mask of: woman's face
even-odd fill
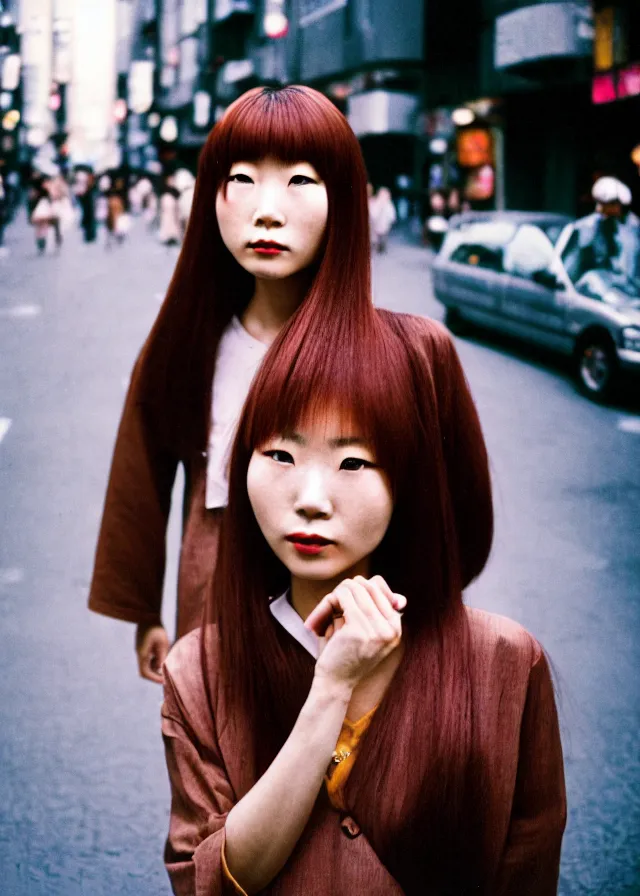
[[[328,200],[326,187],[313,167],[305,162],[286,164],[271,156],[256,162],[238,162],[233,164],[226,182],[226,198],[223,185],[216,196],[216,214],[223,241],[238,263],[256,278],[281,279],[298,273],[313,264],[321,245],[327,222]]]
[[[373,446],[356,431],[345,432],[337,414],[315,426],[299,426],[296,432],[274,437],[254,451],[248,468],[247,485],[250,502],[263,535],[274,552],[295,578],[308,581],[329,582],[358,574],[368,575],[368,559],[383,539],[391,519],[393,504],[387,477],[377,464]]]

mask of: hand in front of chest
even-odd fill
[[[316,676],[353,688],[362,680],[372,673],[381,662],[399,646],[402,637],[401,613],[406,605],[406,597],[393,593],[383,578],[378,576],[368,579],[357,575],[354,579],[346,579],[324,598],[306,619],[305,626],[320,637],[325,637],[326,643],[316,664]]]

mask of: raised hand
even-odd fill
[[[324,598],[306,619],[305,626],[317,635],[326,639],[326,644],[316,664],[316,675],[353,688],[376,668],[401,643],[401,612],[406,605],[406,597],[393,593],[381,575],[366,579],[360,575],[352,579],[346,579]]]

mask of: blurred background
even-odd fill
[[[161,860],[170,800],[159,732],[160,688],[138,679],[131,625],[88,613],[86,598],[113,443],[132,366],[171,279],[189,214],[199,152],[211,127],[232,101],[251,86],[306,82],[324,92],[343,111],[361,142],[372,188],[374,294],[377,305],[444,320],[452,330],[480,412],[491,456],[496,502],[496,544],[488,569],[467,594],[468,602],[518,619],[543,642],[556,671],[570,808],[559,883],[561,896],[638,896],[640,892],[640,673],[640,405],[637,372],[640,366],[640,6],[639,0],[397,0],[0,0],[0,896],[56,896],[170,893]],[[164,613],[172,632],[183,481],[178,479],[171,522]],[[599,262],[574,264],[572,236],[584,218],[605,241]],[[592,192],[602,176],[620,185]]]

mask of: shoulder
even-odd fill
[[[447,328],[440,322],[425,316],[393,311],[386,309],[378,308],[376,310],[380,320],[398,334],[402,334],[405,338],[414,339],[424,342],[425,340],[442,345],[452,345],[453,341]]]
[[[172,647],[163,666],[164,684],[164,692],[163,715],[171,717],[192,728],[201,741],[205,741],[211,733],[211,712],[205,680],[205,670],[203,666],[202,637],[202,629],[198,628],[179,639]],[[217,669],[217,631],[215,626],[209,625],[205,634],[206,672],[213,677],[211,693],[216,694],[215,670]]]
[[[507,617],[466,606],[466,610],[473,654],[480,664],[491,668],[495,673],[501,669],[518,670],[527,677],[531,669],[544,654],[541,645],[523,626]]]

